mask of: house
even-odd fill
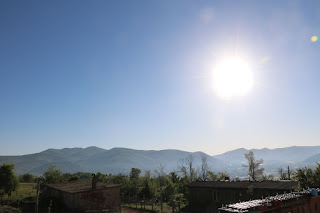
[[[106,211],[121,212],[120,201],[120,185],[116,184],[109,184],[98,182],[97,183],[94,178],[93,182],[87,181],[74,181],[66,183],[56,184],[47,184],[45,192],[46,197],[52,197],[60,199],[64,202],[67,207],[71,209],[75,212],[84,212],[93,210],[100,211]]]
[[[217,209],[223,205],[232,203],[239,202],[239,200],[246,200],[260,198],[292,191],[296,189],[299,184],[295,181],[291,181],[285,180],[287,181],[196,181],[189,184],[187,186],[189,189],[189,207],[190,211],[197,212],[217,212]]]

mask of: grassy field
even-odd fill
[[[9,206],[5,206],[7,205],[1,206],[0,204],[0,213],[21,213],[22,211],[16,208]]]
[[[37,184],[35,183],[20,183],[18,188],[17,191],[12,193],[10,197],[7,195],[6,195],[1,199],[4,201],[8,200],[17,201],[22,200],[27,197],[35,197],[36,195],[36,188]]]
[[[28,204],[26,204],[26,200],[30,201],[31,200],[35,200],[36,192],[36,188],[37,184],[35,183],[20,183],[18,188],[16,192],[12,192],[11,196],[5,195],[0,199],[0,213],[9,213],[13,212],[14,213],[29,212],[34,212],[34,206],[31,206],[31,211],[30,210]]]

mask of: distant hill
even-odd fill
[[[149,170],[153,171],[160,168],[160,164],[164,165],[166,171],[177,171],[179,164],[191,153],[179,150],[166,150],[154,151],[136,150],[124,148],[115,148],[107,150],[96,147],[90,147],[86,148],[75,148],[53,149],[49,149],[39,153],[19,156],[0,156],[1,163],[8,163],[15,164],[15,170],[16,174],[31,173],[37,175],[42,175],[47,170],[50,165],[54,165],[62,171],[72,173],[80,171],[81,172],[95,172],[112,173],[116,174],[120,172],[127,174],[133,167],[140,168],[144,173],[144,170]],[[207,155],[208,163],[216,168],[222,169],[224,165],[223,161],[218,160],[211,156]],[[194,165],[199,166],[201,162],[201,157],[202,152],[196,152],[191,154],[195,155]]]
[[[244,156],[244,154],[250,151],[254,152],[256,159],[263,159],[265,163],[269,164],[274,163],[281,163],[286,164],[302,162],[309,157],[320,153],[320,146],[293,146],[291,147],[272,149],[265,148],[261,149],[253,149],[249,150],[242,148],[227,152],[223,154],[214,156],[215,158],[236,164],[241,164],[246,162]]]
[[[160,164],[165,165],[165,172],[177,171],[178,167],[189,154],[194,154],[194,166],[200,169],[201,161],[201,155],[206,153],[198,152],[192,153],[174,149],[156,151],[154,150],[137,150],[125,148],[115,148],[108,150],[92,146],[93,147],[80,148],[49,149],[39,153],[17,156],[0,156],[0,163],[6,163],[15,164],[15,173],[19,174],[29,173],[40,176],[47,170],[50,165],[54,165],[62,171],[71,173],[78,172],[94,172],[111,173],[116,174],[120,173],[128,174],[133,167],[139,168],[143,171],[148,170],[153,171],[159,169]],[[292,147],[273,149],[252,149],[257,159],[263,158],[264,162],[263,166],[265,169],[266,173],[277,175],[277,168],[290,166],[291,169],[307,166],[314,167],[318,164],[314,163],[320,160],[320,146],[294,146]],[[251,150],[241,148],[218,155],[214,156],[206,155],[210,168],[216,172],[223,171],[229,173],[232,177],[239,176],[246,176],[247,169],[241,166],[247,162],[243,155]]]
[[[237,164],[242,164],[246,162],[244,157],[245,153],[248,153],[249,151],[249,150],[242,148],[240,148],[235,150],[229,151],[220,155],[216,155],[215,158],[222,160],[229,163],[230,164],[239,165]]]
[[[313,163],[317,162],[320,163],[320,153],[317,154],[312,156],[308,158],[303,161],[305,163]]]

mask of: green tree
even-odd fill
[[[173,183],[175,184],[179,182],[179,177],[176,172],[170,172],[169,175],[170,178]]]
[[[76,181],[80,180],[80,177],[76,175],[72,175],[72,176],[68,178],[68,181]]]
[[[102,172],[98,172],[96,175],[97,181],[100,182],[106,182],[107,176],[106,175],[101,173]]]
[[[207,155],[203,153],[201,155],[201,177],[200,177],[202,181],[206,181],[208,177],[209,166],[207,160]]]
[[[14,173],[13,171],[14,167],[14,165],[8,164],[2,164],[4,165],[0,166],[0,189],[3,189],[4,193],[9,195],[10,196],[12,192],[16,190],[19,184],[19,181],[17,177]]]
[[[132,168],[129,177],[130,175],[130,180],[137,179],[139,178],[141,171],[140,169],[136,168]]]
[[[128,184],[128,188],[127,188],[129,195],[137,201],[138,197],[138,196],[140,193],[139,182],[139,178],[141,171],[140,169],[136,168],[132,168],[130,174],[129,173],[130,180]]]
[[[272,174],[268,175],[264,174],[261,179],[261,180],[266,181],[273,181],[275,179],[273,175]]]
[[[316,164],[318,165],[317,168],[314,169],[314,187],[319,188],[320,188],[320,164],[318,163]]]
[[[183,176],[188,178],[189,179],[189,183],[197,179],[197,173],[195,168],[194,167],[194,156],[193,154],[189,154],[186,158],[182,160],[179,166],[179,172],[183,174]]]
[[[216,174],[212,171],[208,171],[207,174],[207,179],[210,181],[216,181],[218,179],[218,175]]]
[[[320,177],[319,179],[320,171],[320,164],[318,164],[318,167],[313,170],[310,168],[304,167],[306,168],[300,168],[296,170],[295,177],[298,180],[300,189],[312,187],[320,187]]]
[[[167,175],[166,177],[165,175],[164,180],[164,185],[162,187],[162,191],[161,189],[162,196],[164,201],[167,202],[173,199],[175,195],[177,192],[176,186]]]
[[[56,169],[54,165],[51,165],[48,169],[44,174],[43,176],[44,180],[45,183],[48,184],[53,184],[60,183],[64,182],[64,179],[62,174],[60,170],[61,169]]]
[[[189,171],[190,182],[194,181],[195,180],[197,175],[196,172],[196,171],[193,165],[194,163],[194,156],[193,154],[189,154],[186,159],[187,167]]]
[[[110,181],[110,183],[117,184],[125,185],[128,184],[128,177],[125,175],[121,173],[119,173],[119,174],[112,177]]]
[[[156,189],[156,185],[155,180],[151,178],[151,175],[150,170],[148,170],[145,172],[145,176],[142,179],[142,188],[140,194],[141,192],[141,198],[143,198],[149,200],[154,198],[155,197]]]
[[[290,180],[293,173],[293,172],[288,165],[287,169],[280,168],[278,169],[279,179],[282,180]]]
[[[248,163],[247,165],[243,165],[244,167],[248,167],[248,173],[249,177],[253,180],[256,180],[262,177],[263,176],[264,168],[259,168],[263,162],[263,160],[262,159],[258,160],[255,160],[254,154],[251,150],[250,152],[245,154],[245,158],[247,159]]]
[[[182,164],[178,166],[179,170],[179,171],[182,175],[183,177],[187,179],[188,178],[188,174],[187,169],[183,162],[180,163]]]
[[[36,182],[35,181],[35,176],[31,174],[27,173],[26,174],[20,175],[19,178],[19,182],[28,183]]]
[[[282,180],[286,180],[287,178],[287,176],[283,168],[278,168],[279,179]]]
[[[118,174],[113,176],[109,176],[108,179],[108,183],[116,184],[120,184],[121,192],[121,199],[122,201],[126,201],[128,202],[130,191],[130,185],[129,183],[130,181],[128,176],[121,173]]]
[[[218,172],[217,176],[217,180],[226,180],[226,178],[229,178],[229,174],[226,172]]]

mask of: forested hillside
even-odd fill
[[[246,176],[246,168],[242,167],[245,161],[244,154],[251,151],[243,148],[227,152],[223,154],[215,156],[210,156],[202,152],[194,152],[194,153],[178,150],[162,150],[158,151],[152,150],[137,150],[125,148],[115,148],[108,150],[92,146],[87,148],[77,148],[49,149],[39,153],[19,156],[0,156],[1,164],[5,163],[14,164],[16,174],[30,173],[36,175],[41,175],[48,169],[50,165],[54,165],[63,172],[73,173],[78,172],[97,172],[118,174],[119,172],[126,174],[132,168],[138,168],[143,171],[148,170],[153,171],[163,165],[165,172],[177,171],[180,165],[184,164],[187,156],[191,154],[194,156],[194,164],[195,168],[199,168],[201,163],[201,155],[206,155],[208,163],[211,170],[217,172],[226,172],[232,177],[237,177]],[[293,147],[274,149],[257,149],[251,150],[255,153],[256,159],[264,159],[263,166],[267,174],[272,174],[276,175],[279,168],[289,166],[293,169],[300,168],[305,166],[313,168],[317,166],[316,162],[319,161],[320,146],[308,147],[297,147]]]

